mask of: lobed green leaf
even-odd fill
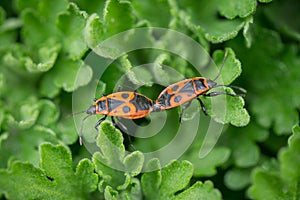
[[[202,2],[200,1],[190,0],[188,1],[180,2],[178,7],[184,16],[184,18],[191,18],[190,22],[198,26],[198,30],[202,30],[204,33],[207,40],[213,43],[218,43],[234,38],[243,27],[246,19],[237,18],[232,20],[222,20],[218,19],[219,9],[218,11],[219,5],[219,1],[215,1],[205,2],[205,6],[201,6]],[[239,9],[235,11],[241,13],[245,12]],[[242,4],[246,2],[244,0]],[[231,14],[232,16],[236,14]]]
[[[140,19],[147,20],[150,24],[150,26],[161,27],[168,27],[169,22],[171,17],[170,8],[167,0],[162,0],[148,1],[150,0],[142,1],[135,0],[131,1],[133,9],[133,13]],[[153,5],[157,5],[158,6],[153,6]],[[159,15],[156,13],[160,13]]]
[[[197,182],[192,186],[181,192],[175,195],[177,193],[183,189],[187,186],[193,173],[193,167],[191,163],[186,161],[179,162],[175,160],[160,170],[151,171],[143,174],[141,184],[142,182],[143,191],[147,199],[200,199],[204,198],[213,199],[221,199],[221,195],[218,190],[214,189],[212,183],[208,181],[203,184],[201,182]],[[159,163],[157,159],[152,159],[147,165],[148,169],[159,167]]]
[[[207,108],[207,113],[216,121],[223,124],[230,123],[235,126],[244,126],[248,124],[250,120],[250,117],[247,111],[244,107],[245,103],[242,97],[234,97],[226,95],[220,95],[212,98],[208,97],[204,98],[200,97],[203,101]],[[241,73],[241,69],[240,62],[235,58],[232,50],[228,48],[228,57],[225,61],[224,66],[221,72],[221,77],[225,85],[229,84]],[[225,86],[223,90],[216,90],[212,89],[213,91],[217,91],[223,93],[234,94],[232,89]],[[224,53],[223,55],[219,52],[214,53],[214,60],[221,62],[221,56],[224,61]],[[217,64],[220,66],[221,64]],[[210,93],[211,91],[207,92]]]
[[[134,18],[132,14],[132,8],[131,3],[127,1],[113,0],[108,0],[105,5],[103,18],[104,22],[105,34],[106,38],[129,29],[133,26],[134,20]]]
[[[72,0],[72,2],[76,3],[81,10],[85,10],[88,13],[92,15],[94,13],[101,14],[102,16],[103,12],[105,3],[105,1],[93,0],[85,1],[87,0]]]
[[[72,59],[78,59],[82,57],[87,50],[88,48],[86,44],[84,39],[84,35],[83,35],[87,17],[87,13],[83,11],[80,11],[76,4],[72,3],[70,3],[67,8],[67,12],[59,15],[58,18],[57,26],[60,30],[62,34],[61,38],[63,38],[63,51],[68,53],[68,56]]]
[[[98,15],[94,14],[92,14],[87,20],[86,26],[84,32],[85,40],[89,47],[94,48],[98,45],[100,44],[100,43],[104,38],[104,33],[103,24]]]
[[[199,199],[211,199],[215,200],[222,199],[221,194],[218,190],[213,188],[213,183],[210,181],[206,181],[203,183],[202,183],[198,181],[199,182],[197,182],[189,188],[183,192],[177,195],[174,199],[176,200],[180,200]]]
[[[300,179],[300,175],[298,170],[300,165],[299,154],[300,150],[299,146],[300,140],[300,130],[299,126],[293,126],[293,135],[289,138],[289,142],[288,146],[280,151],[279,156],[279,163],[270,162],[261,167],[256,168],[253,174],[253,185],[249,189],[249,193],[250,197],[258,199],[299,199],[299,190],[298,183]]]
[[[230,153],[230,149],[223,147],[215,147],[210,153],[203,158],[199,158],[199,152],[195,150],[191,152],[193,154],[188,154],[183,156],[183,157],[193,163],[195,169],[194,170],[194,176],[199,177],[208,176],[212,176],[216,174],[217,172],[217,167],[223,164],[229,159]]]
[[[254,13],[256,9],[257,3],[257,1],[255,0],[239,1],[235,1],[225,0],[220,3],[219,9],[220,15],[221,15],[229,19],[233,19],[237,17],[244,18]]]
[[[245,83],[249,90],[252,90],[250,107],[249,108],[255,116],[255,120],[262,126],[266,128],[273,127],[275,132],[279,135],[285,134],[289,134],[290,127],[297,123],[298,119],[298,115],[296,111],[300,104],[297,94],[299,91],[299,87],[297,87],[299,80],[296,78],[297,74],[297,67],[300,62],[296,55],[297,49],[292,46],[286,46],[284,47],[278,34],[272,31],[256,27],[255,26],[254,33],[255,39],[252,44],[251,48],[247,51],[243,51],[244,47],[242,47],[237,43],[234,44],[235,52],[240,52],[239,57],[244,64],[244,73],[246,77]],[[258,66],[260,70],[254,70],[252,66]]]
[[[11,199],[66,199],[70,198],[75,199],[86,199],[87,194],[95,190],[98,179],[97,175],[93,172],[94,168],[91,162],[86,159],[82,160],[78,165],[75,173],[73,173],[71,156],[70,152],[62,145],[54,146],[50,144],[44,144],[40,146],[41,156],[41,168],[38,168],[29,163],[15,162],[6,170],[0,169],[0,183],[3,187],[0,188],[0,192],[5,194],[6,198]]]
[[[97,138],[97,146],[102,150],[93,154],[93,162],[95,165],[96,171],[103,180],[99,183],[98,189],[111,199],[111,195],[115,196],[119,194],[127,196],[141,196],[141,190],[137,181],[133,177],[137,175],[141,172],[144,160],[144,156],[141,152],[137,151],[127,154],[124,147],[122,134],[110,123],[104,121],[99,127],[99,134]]]
[[[40,90],[42,94],[49,97],[53,97],[53,96],[58,94],[59,92],[59,88],[61,88],[68,92],[69,92],[73,91],[79,87],[88,84],[92,77],[92,69],[81,60],[74,60],[70,59],[65,56],[61,57],[60,56],[52,70],[44,76],[42,82]],[[77,73],[80,73],[84,75],[80,75],[86,79],[77,79]]]

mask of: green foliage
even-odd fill
[[[300,138],[299,115],[300,106],[299,51],[300,30],[299,5],[296,0],[277,1],[265,0],[254,1],[214,0],[208,1],[198,0],[45,0],[0,0],[0,199],[248,199],[299,199]],[[117,128],[109,120],[102,122],[97,133],[93,128],[96,117],[87,119],[82,126],[86,146],[78,146],[77,141],[83,115],[72,117],[71,112],[78,112],[73,96],[76,92],[85,91],[80,97],[80,108],[86,109],[93,99],[117,90],[135,90],[155,100],[165,86],[183,79],[202,76],[221,84],[239,86],[248,90],[245,97],[236,97],[221,95],[214,97],[198,96],[204,103],[208,116],[204,116],[196,99],[182,114],[182,123],[178,122],[182,107],[151,114],[145,118],[134,122],[116,120],[121,129]],[[244,93],[235,87],[217,87],[208,92]],[[126,140],[127,136],[121,133],[122,123],[128,128],[133,145]],[[196,51],[191,42],[199,43],[206,53]],[[109,40],[127,30],[121,40]],[[177,31],[192,39],[187,41],[176,35]],[[89,91],[95,83],[98,91]],[[136,124],[139,128],[131,128],[129,123]],[[93,50],[99,55],[90,58]],[[220,76],[214,80],[222,65]],[[160,31],[150,27],[164,27]],[[225,52],[229,53],[224,61]],[[148,31],[140,32],[144,27]]]
[[[195,183],[184,191],[173,195],[177,192],[185,188],[188,184],[191,177],[193,173],[193,166],[190,162],[184,161],[182,162],[174,161],[161,170],[157,170],[143,174],[141,181],[144,192],[146,199],[221,199],[221,196],[218,190],[214,189],[212,183],[209,181],[202,183],[199,181]],[[147,167],[151,169],[154,167],[159,167],[159,161],[154,159],[149,162]]]
[[[293,135],[289,138],[288,142],[288,146],[282,149],[279,153],[279,162],[276,161],[264,163],[262,167],[259,167],[255,169],[252,177],[253,181],[253,185],[249,188],[249,194],[252,198],[261,199],[299,199],[299,188],[298,183],[300,179],[299,169],[300,165],[300,161],[299,156],[300,150],[299,146],[300,142],[300,127],[296,125],[293,129]]]
[[[63,145],[54,146],[50,144],[43,144],[40,148],[41,155],[40,156],[40,164],[41,168],[34,167],[31,163],[24,162],[24,163],[17,161],[10,163],[8,170],[0,170],[0,186],[1,184],[0,193],[4,192],[6,197],[10,199],[49,199],[53,198],[58,199],[85,199],[86,195],[95,190],[98,178],[94,172],[94,167],[89,159],[82,159],[76,168],[75,173],[72,168],[72,163],[71,154]]]

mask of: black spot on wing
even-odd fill
[[[182,99],[183,98],[179,95],[174,98],[174,102],[179,103]]]
[[[178,85],[174,85],[176,86],[173,86],[171,90],[174,92],[178,90],[177,89],[180,87]]]
[[[126,99],[130,96],[129,95],[128,93],[122,93],[121,97],[122,95],[122,98]]]
[[[129,113],[130,111],[130,107],[128,106],[124,106],[122,109],[124,113]]]

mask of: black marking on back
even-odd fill
[[[194,83],[196,87],[196,91],[201,90],[205,90],[207,88],[204,83],[204,79],[197,79],[199,80],[194,80]]]
[[[121,97],[122,95],[122,98],[126,99],[130,96],[129,95],[128,93],[122,93]]]
[[[109,98],[107,99],[108,103],[108,112],[110,112],[118,107],[123,104],[124,104],[124,101],[117,100],[115,99]]]
[[[186,82],[182,88],[180,89],[179,93],[186,93],[195,94],[195,93],[192,80],[191,80],[187,82]]]
[[[100,112],[104,110],[106,110],[106,100],[102,100],[104,101],[99,101],[97,102],[98,106],[98,112]]]
[[[126,113],[130,112],[130,107],[126,105],[126,107],[125,105],[122,109],[124,113]]]
[[[171,97],[175,95],[173,94],[169,94],[166,92],[164,93],[159,97],[158,102],[159,104],[167,107],[171,106],[170,101]]]
[[[131,101],[130,99],[130,103],[134,104],[134,105],[136,108],[136,113],[139,110],[149,110],[152,106],[152,101],[151,101],[145,97],[141,95],[135,94],[134,98]]]
[[[171,90],[174,92],[180,87],[178,85],[174,85],[176,86],[173,86]]]
[[[183,98],[179,95],[178,95],[174,98],[174,102],[179,103],[182,99]]]

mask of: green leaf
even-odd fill
[[[299,66],[300,60],[297,56],[297,49],[294,45],[284,47],[279,35],[275,32],[257,27],[254,27],[253,34],[255,38],[250,49],[246,50],[238,43],[233,43],[235,52],[240,52],[238,56],[244,64],[243,70],[244,69],[246,89],[251,90],[251,102],[249,109],[255,116],[255,120],[262,126],[266,128],[274,127],[275,133],[279,135],[290,133],[290,127],[297,123],[299,118],[298,113],[295,111],[300,107],[300,102],[298,97],[299,91],[299,83],[297,66]],[[260,70],[253,70],[253,66],[261,66]]]
[[[118,198],[118,192],[111,187],[109,186],[108,185],[105,189],[104,194],[105,199],[112,200],[117,200]]]
[[[249,16],[249,15],[254,13],[256,9],[257,4],[256,0],[237,1],[226,0],[221,2],[220,3],[219,7],[220,15],[221,15],[229,19],[233,19],[237,17],[243,18]]]
[[[106,199],[130,199],[137,200],[142,199],[141,189],[139,180],[137,179],[132,179],[131,182],[132,182],[130,186],[129,185],[130,191],[130,193],[125,190],[126,191],[121,191],[115,190],[111,187],[110,186],[106,186],[104,193],[105,200]]]
[[[280,151],[279,156],[279,164],[270,162],[261,167],[259,167],[254,171],[253,176],[253,185],[249,189],[249,193],[250,197],[258,199],[299,199],[299,188],[300,172],[299,174],[300,161],[299,156],[300,150],[299,146],[300,142],[300,126],[293,126],[293,135],[289,138],[289,142],[288,146]]]
[[[101,152],[97,152],[93,154],[93,161],[95,165],[96,170],[102,179],[99,185],[99,190],[108,194],[107,192],[113,189],[114,193],[122,191],[128,195],[139,195],[141,192],[140,190],[136,191],[133,186],[137,184],[132,177],[137,175],[141,172],[144,160],[144,156],[141,152],[137,151],[127,154],[125,154],[125,149],[123,143],[123,138],[121,133],[110,123],[104,121],[99,128],[99,134],[97,138],[97,146],[100,148]],[[111,189],[107,189],[108,185]],[[137,192],[138,194],[132,194]]]
[[[58,144],[59,140],[57,139],[56,134],[52,129],[39,125],[35,125],[29,130],[25,130],[16,134],[12,134],[9,131],[5,139],[2,143],[2,147],[0,150],[0,155],[1,155],[0,159],[1,167],[5,167],[8,161],[12,159],[15,159],[26,162],[30,162],[38,166],[39,160],[39,156],[38,147],[41,143],[46,142],[50,142],[54,144]],[[19,145],[15,145],[16,142]]]
[[[240,190],[244,188],[250,184],[250,176],[251,170],[245,169],[234,168],[234,169],[227,171],[226,176],[225,174],[224,180],[226,187],[227,187],[232,190]]]
[[[62,117],[61,119],[51,126],[53,130],[57,133],[57,137],[65,144],[72,144],[77,141],[78,137],[78,134],[76,128],[74,124],[74,120],[70,117]]]
[[[55,63],[58,56],[58,54],[61,48],[61,45],[57,43],[52,40],[48,40],[50,41],[47,41],[43,44],[41,46],[38,50],[38,53],[37,58],[26,56],[27,57],[22,57],[20,58],[23,63],[22,64],[24,63],[26,69],[30,72],[43,72],[47,71],[53,67]]]
[[[258,163],[260,154],[260,150],[258,146],[257,147],[256,142],[261,142],[267,139],[268,135],[268,131],[260,127],[255,123],[250,123],[247,127],[237,128],[231,127],[227,130],[225,136],[224,134],[222,140],[232,151],[232,158],[235,165],[235,166],[243,168],[254,166]]]
[[[41,100],[38,102],[38,106],[40,111],[39,116],[37,120],[37,123],[42,125],[47,126],[54,123],[58,120],[59,115],[59,111],[57,105],[55,105],[52,101],[46,100]]]
[[[225,52],[220,50],[215,51],[213,54],[213,60],[215,61],[219,71],[220,69],[221,71],[220,79],[219,77],[216,81],[221,80],[222,82],[221,84],[229,85],[231,83],[238,77],[239,77],[242,71],[241,66],[241,62],[237,59],[235,54],[233,50],[230,48],[225,49],[226,52],[227,50],[227,57],[225,59],[223,67],[221,70],[222,63],[223,65],[224,56]],[[213,80],[216,77],[212,77]],[[209,67],[212,68],[213,68],[213,66]]]
[[[129,171],[132,176],[136,176],[137,175],[141,172],[143,164],[144,158],[142,153],[138,151],[136,151],[132,153],[125,157],[123,163],[124,163],[124,167]]]
[[[85,27],[87,15],[87,13],[83,11],[80,11],[76,4],[72,3],[70,3],[67,9],[67,12],[59,15],[57,25],[60,30],[62,34],[61,38],[63,38],[63,51],[68,53],[71,59],[77,59],[82,57],[87,50],[88,49],[86,44],[84,40],[84,37],[83,32]]]
[[[250,182],[250,174],[253,166],[254,168],[260,162],[262,157],[260,149],[256,142],[262,142],[267,139],[269,134],[267,130],[264,129],[252,121],[248,126],[240,128],[233,127],[229,127],[219,140],[225,145],[232,150],[232,154],[227,165],[233,164],[234,165],[231,169],[226,172],[224,179],[225,183],[227,187],[233,190],[240,190],[246,187]]]
[[[66,0],[51,0],[53,1],[47,0],[40,0],[40,1],[38,5],[38,10],[40,15],[45,18],[52,24],[54,25],[57,21],[57,16],[66,10],[68,5],[68,1]]]
[[[223,124],[230,123],[235,126],[245,126],[250,122],[250,117],[247,111],[244,107],[245,103],[242,97],[234,97],[226,95],[220,95],[215,97],[209,98],[211,97],[201,97],[207,109],[207,113],[216,121]],[[228,57],[225,62],[221,73],[221,77],[225,85],[230,83],[239,76],[241,72],[241,68],[239,60],[236,59],[234,54],[231,49],[227,49],[228,53]],[[221,62],[222,62],[220,58],[224,59],[224,55],[220,51],[216,51],[214,55],[214,60],[216,60],[218,66],[222,66]],[[209,93],[212,91],[217,91],[225,93],[234,94],[232,89],[228,87],[224,87],[223,91],[218,89],[217,90],[213,89],[207,93]]]
[[[253,172],[253,181],[254,183],[250,188],[248,192],[250,197],[254,199],[275,200],[273,199],[287,200],[291,199],[291,194],[286,189],[285,183],[283,183],[278,172],[274,172],[272,168],[270,170],[269,166],[268,168],[264,165],[265,169],[258,169]]]
[[[56,66],[57,66],[55,69],[53,73],[55,74],[54,80],[54,84],[58,87],[62,88],[66,91],[70,92],[76,89],[81,86],[83,86],[90,82],[90,81],[92,77],[92,69],[81,60],[77,60],[75,61],[64,58],[57,61]],[[77,73],[80,73],[82,77],[86,78],[85,79],[81,79],[75,83]]]
[[[215,0],[207,2],[192,0],[182,1],[178,3],[179,10],[184,17],[181,18],[191,18],[190,23],[195,24],[199,30],[203,31],[207,40],[214,43],[218,43],[234,38],[243,27],[245,24],[246,17],[245,19],[238,18],[231,20],[221,20],[218,18],[219,10],[218,10],[220,3],[219,1]],[[226,15],[233,16],[238,14],[243,15],[250,13],[252,12],[241,10],[243,9],[239,9],[232,13],[226,12]],[[246,1],[243,1],[243,3],[240,3],[240,8],[244,8],[248,5]],[[228,6],[228,4],[225,5]]]
[[[194,176],[200,177],[203,176],[212,176],[216,174],[217,173],[217,169],[216,168],[227,161],[230,155],[230,151],[228,148],[222,147],[215,147],[212,151],[203,158],[199,158],[199,152],[193,149],[191,153],[187,152],[183,157],[183,159],[186,159],[193,163],[195,169],[194,172]]]
[[[37,9],[39,4],[37,3],[40,1],[36,0],[26,0],[28,1],[20,0],[15,0],[16,8],[18,12],[20,12],[24,10],[29,8],[33,9]]]
[[[104,22],[105,32],[106,38],[107,38],[115,34],[122,32],[131,28],[132,27],[134,22],[134,18],[132,14],[132,10],[131,3],[127,1],[113,0],[107,0],[106,3],[104,13],[104,18],[103,16]]]
[[[253,40],[252,30],[253,22],[253,18],[251,17],[249,17],[244,27],[243,31],[243,35],[245,39],[247,49],[248,48],[250,48],[252,44]]]
[[[186,161],[179,162],[175,160],[169,164],[162,169],[148,172],[143,174],[142,179],[142,183],[143,191],[147,199],[195,199],[195,197],[202,199],[201,197],[210,199],[209,196],[213,199],[221,199],[220,192],[213,188],[212,182],[206,182],[203,184],[200,182],[196,182],[192,187],[188,188],[180,193],[175,195],[179,191],[185,188],[188,184],[193,173],[193,168],[192,164]],[[160,166],[158,160],[155,159],[150,161],[147,165],[147,169],[156,169]]]
[[[92,69],[81,60],[72,60],[64,56],[63,56],[58,59],[53,68],[50,72],[46,74],[42,81],[41,87],[40,90],[42,94],[49,97],[53,97],[54,95],[58,94],[59,90],[59,88],[61,88],[68,92],[72,92],[73,91],[79,87],[88,84],[92,77]],[[77,77],[77,73],[81,73],[81,77],[84,77],[84,79],[76,79]]]
[[[51,98],[53,98],[58,95],[61,89],[54,84],[53,80],[53,76],[46,74],[47,75],[43,76],[41,81],[39,89],[39,93],[43,96]]]
[[[44,21],[39,15],[38,11],[30,9],[27,9],[22,12],[22,18],[24,25],[22,31],[22,37],[25,43],[26,44],[35,47],[42,43],[48,39],[50,38],[54,38],[57,34],[57,30],[54,25],[55,24],[51,24],[51,22],[46,21],[46,23],[42,21]]]
[[[133,11],[137,18],[141,20],[147,20],[150,24],[151,22],[150,26],[159,27],[165,27],[167,28],[170,21],[171,15],[169,6],[167,0],[157,0],[153,1],[145,0],[146,1],[133,0],[132,3]],[[157,5],[155,6],[152,5]]]
[[[5,51],[5,47],[6,48],[16,41],[18,36],[18,29],[22,26],[22,22],[20,19],[16,18],[9,18],[4,21],[2,25],[0,25],[0,42],[1,46],[0,47],[0,51],[3,50]]]
[[[152,159],[147,163],[146,168],[147,173],[144,173],[141,178],[142,187],[144,195],[148,198],[146,199],[157,199],[159,195],[157,192],[153,192],[155,191],[159,191],[160,185],[161,185],[162,177],[161,171],[159,170],[161,167],[158,159]]]
[[[98,1],[100,0],[88,0],[90,1],[82,0],[72,0],[72,2],[75,2],[81,10],[85,10],[88,13],[92,15],[93,13],[102,14],[104,14],[103,13],[105,2],[104,0]]]
[[[162,170],[162,180],[160,186],[160,192],[162,195],[167,197],[172,195],[176,192],[183,189],[189,182],[193,174],[193,166],[190,162],[186,161],[182,161],[180,164],[178,161],[173,161],[175,162],[172,162],[168,165]]]
[[[20,70],[25,71],[31,73],[35,73],[44,72],[49,70],[53,67],[55,63],[61,48],[61,45],[53,39],[49,39],[40,44],[33,48],[29,48],[24,45],[15,44],[10,46],[8,50],[5,53],[3,59],[6,65],[11,68],[15,70]]]
[[[56,27],[56,23],[58,15],[62,12],[66,10],[67,6],[67,0],[52,0],[54,1],[46,0],[42,0],[38,2],[32,0],[25,3],[20,1],[17,2],[19,9],[22,10],[21,15],[24,25],[22,29],[22,38],[27,45],[34,47],[39,46],[39,44],[43,43],[51,38],[55,38],[59,39],[59,33]]]
[[[296,187],[300,179],[300,174],[299,170],[300,166],[300,157],[299,159],[300,151],[300,127],[298,126],[294,126],[293,129],[293,135],[289,138],[288,143],[288,147],[283,149],[279,152],[279,160],[281,164],[281,168],[282,176],[284,179],[292,184]]]
[[[11,127],[23,129],[27,129],[34,125],[38,117],[39,113],[39,111],[36,99],[33,97],[29,97],[28,99],[24,101],[23,105],[20,105],[18,113],[14,113],[7,115],[7,117],[6,122],[9,127]]]
[[[100,44],[100,42],[104,39],[104,35],[103,24],[98,15],[94,14],[92,14],[87,20],[86,26],[84,32],[85,39],[89,47],[95,48],[96,46]]]
[[[93,172],[94,168],[91,162],[86,159],[82,160],[77,166],[75,172],[73,171],[72,166],[71,154],[63,145],[54,146],[50,144],[43,144],[40,149],[41,155],[41,168],[35,168],[31,163],[14,162],[8,170],[0,170],[0,185],[2,185],[0,192],[5,194],[6,198],[11,199],[86,199],[87,194],[95,190],[98,179],[97,175]]]
[[[175,197],[174,199],[176,200],[180,200],[201,199],[208,199],[215,200],[222,199],[221,194],[218,190],[213,188],[213,183],[210,181],[206,181],[203,183],[202,183],[198,181],[199,182],[197,182],[189,188]]]

